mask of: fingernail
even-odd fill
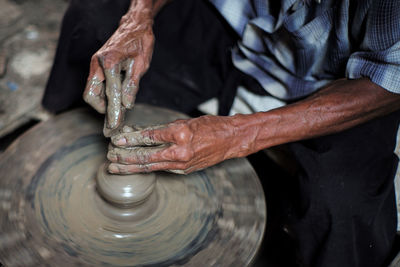
[[[126,138],[120,135],[116,135],[111,137],[111,141],[114,145],[118,146],[122,146],[126,144],[127,143]]]
[[[118,159],[115,153],[113,152],[108,152],[107,155],[107,157],[110,161],[115,162],[118,160]]]
[[[131,98],[125,106],[127,109],[132,109],[134,105],[132,102],[132,100]]]
[[[127,143],[125,138],[123,137],[121,138],[116,140],[115,144],[118,145],[125,145]]]
[[[122,130],[122,132],[127,133],[133,132],[135,130],[133,128],[125,125]]]
[[[113,164],[110,164],[108,168],[108,171],[111,173],[118,173],[119,172],[118,167]]]

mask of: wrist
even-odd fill
[[[252,115],[237,114],[233,116],[225,117],[228,119],[232,129],[230,133],[231,136],[229,142],[229,149],[227,153],[227,158],[234,158],[243,157],[255,152],[254,148],[257,142],[256,133],[256,128],[255,121]]]
[[[252,114],[238,114],[230,117],[232,125],[233,133],[232,143],[231,146],[233,151],[229,152],[234,155],[231,157],[243,157],[261,150],[270,147],[283,143],[282,136],[278,136],[277,133],[281,131],[280,118],[273,112],[259,112]]]
[[[120,26],[125,24],[129,24],[144,25],[153,24],[153,1],[151,0],[132,0],[131,3],[130,7],[127,13],[121,18],[120,22]]]

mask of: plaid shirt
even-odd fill
[[[232,52],[232,58],[235,66],[242,71],[254,77],[262,86],[265,90],[275,97],[284,100],[294,99],[308,95],[335,79],[346,77],[352,79],[367,77],[375,83],[388,90],[395,93],[400,93],[400,0],[325,0],[320,1],[291,0],[210,0],[241,37],[236,48]]]

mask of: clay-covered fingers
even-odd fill
[[[111,163],[108,168],[108,171],[112,173],[119,174],[147,173],[155,171],[166,171],[175,173],[180,174],[189,174],[194,170],[191,168],[184,168],[187,166],[185,163],[165,162],[161,162],[159,163],[137,164],[133,164],[127,165],[123,164]]]
[[[164,153],[166,152],[169,145],[165,143],[165,145],[145,147],[141,146],[129,148],[128,149],[124,148],[115,147],[111,146],[107,154],[107,157],[111,162],[121,164],[146,164],[150,162],[160,162],[169,160],[168,153]]]
[[[132,131],[131,127],[129,132],[125,130],[128,128],[124,128],[123,132],[115,135],[111,137],[111,141],[113,145],[126,148],[126,147],[145,146],[155,146],[164,144],[169,142],[164,137],[162,131],[165,127],[163,124],[158,126],[149,127],[138,131]]]
[[[122,98],[121,85],[121,74],[120,76],[121,69],[120,64],[116,64],[109,68],[103,65],[103,69],[106,81],[106,86],[105,90],[107,98],[107,112],[106,116],[107,120],[107,127],[111,129],[117,128],[122,119],[123,113],[121,102]]]
[[[196,161],[195,152],[192,142],[193,137],[187,120],[178,120],[169,124],[149,127],[139,130],[131,128],[124,128],[123,131],[111,137],[111,141],[113,145],[109,150],[108,159],[112,162],[109,167],[109,171],[115,173],[123,174],[158,171],[167,171],[181,174],[185,174],[199,169],[206,165],[202,159]]]
[[[129,109],[133,107],[136,95],[138,90],[137,81],[134,80],[135,62],[134,58],[130,58],[126,60],[125,61],[122,66],[122,69],[125,73],[122,84],[122,104],[125,108]]]
[[[141,78],[145,74],[149,67],[153,51],[154,37],[152,31],[143,33],[142,38],[133,42],[132,43],[135,48],[136,53],[134,58],[130,58],[126,60],[123,64],[122,68],[125,72],[125,77],[122,86],[122,103],[124,107],[129,109],[133,107],[136,96],[139,89],[139,83]]]
[[[100,65],[96,56],[93,56],[91,60],[90,71],[85,89],[83,96],[83,99],[97,111],[100,113],[104,114],[106,111],[105,89],[104,86],[104,76],[103,71]]]
[[[139,146],[127,148],[123,148],[117,147],[111,145],[108,150],[107,157],[111,162],[123,164],[148,164],[166,162],[171,162],[175,163],[180,167],[174,166],[178,169],[187,169],[186,165],[191,161],[193,154],[191,151],[186,148],[182,147],[169,143],[165,143],[157,146]]]

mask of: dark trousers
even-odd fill
[[[290,148],[300,166],[300,173],[296,179],[295,218],[289,225],[294,233],[300,258],[306,266],[361,266],[382,266],[390,251],[396,231],[396,210],[394,196],[393,180],[398,161],[393,152],[395,145],[400,111],[388,116],[374,120],[341,133],[290,144]],[[255,92],[263,92],[255,81],[234,69],[230,60],[230,48],[235,44],[237,37],[212,7],[203,1],[175,0],[157,15],[154,27],[156,40],[152,63],[149,70],[141,81],[137,101],[158,105],[189,113],[205,100],[216,97],[220,100],[220,114],[226,114],[230,107],[238,84],[245,84]],[[111,1],[72,0],[63,22],[62,30],[54,64],[43,100],[43,106],[52,111],[57,112],[82,104],[82,95],[88,73],[90,57],[111,35],[118,25],[119,20],[129,6],[130,0]]]
[[[306,266],[382,266],[391,250],[396,232],[397,220],[394,187],[394,179],[398,163],[398,157],[394,154],[397,132],[400,120],[400,112],[398,111],[384,117],[376,119],[343,132],[336,134],[290,144],[290,148],[300,166],[298,181],[297,219],[291,224],[294,235],[298,243],[298,250],[301,258]]]

